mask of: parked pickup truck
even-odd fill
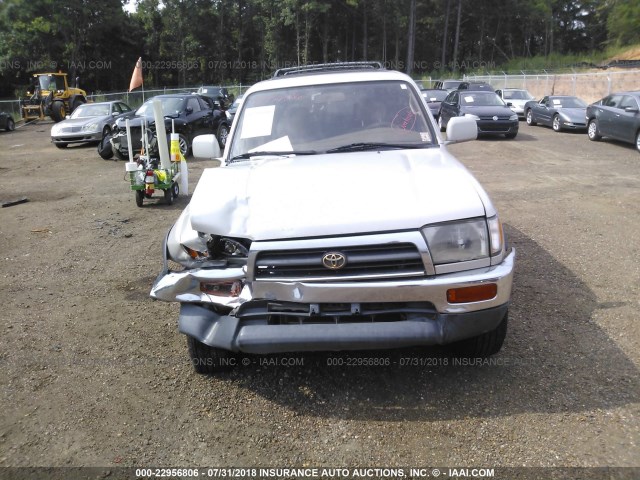
[[[221,166],[204,170],[190,202],[166,236],[163,269],[150,291],[153,298],[181,304],[177,328],[185,335],[196,372],[210,374],[230,365],[229,358],[240,353],[263,354],[282,352],[381,349],[411,346],[446,345],[452,355],[478,358],[498,353],[506,334],[515,252],[507,246],[498,214],[486,193],[468,170],[447,151],[446,143],[476,139],[476,121],[462,117],[449,120],[446,142],[442,139],[417,85],[407,76],[374,63],[316,65],[277,71],[275,77],[252,86],[244,95],[223,154],[213,134],[197,137],[192,144],[195,157],[221,160]]]

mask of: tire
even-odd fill
[[[60,149],[66,149],[68,145],[67,143],[55,143],[55,146]]]
[[[444,132],[446,129],[446,128],[443,123],[442,117],[441,114],[438,118],[438,126],[440,130],[440,132]]]
[[[173,203],[174,196],[173,195],[173,186],[171,186],[165,190],[164,191],[164,199],[166,204],[168,205],[172,205]]]
[[[12,118],[8,118],[5,130],[9,132],[15,130],[15,123],[13,119]]]
[[[178,197],[180,192],[180,189],[178,183],[174,182],[173,181],[171,189],[173,194],[174,199]]]
[[[599,132],[598,123],[597,125],[597,120],[594,118],[589,121],[587,129],[587,134],[590,140],[595,141],[599,141],[602,137]]]
[[[640,129],[636,134],[636,147],[639,153],[640,151]]]
[[[229,132],[229,127],[225,124],[224,123],[219,125],[217,135],[218,142],[221,149],[224,150],[228,136]]]
[[[513,132],[505,134],[505,138],[510,139],[512,139],[516,137],[517,136],[517,132]]]
[[[63,101],[57,100],[52,103],[51,110],[51,117],[56,123],[61,121],[65,119],[66,115],[66,109]]]
[[[179,143],[180,151],[185,158],[186,158],[190,150],[190,146],[188,141],[186,137],[184,135],[180,134],[179,135]]]
[[[508,311],[504,316],[500,324],[493,330],[472,338],[450,344],[447,348],[452,357],[463,358],[486,358],[499,352],[502,347],[506,335],[508,322]]]
[[[74,98],[70,106],[70,112],[68,113],[71,113],[79,106],[85,103],[87,103],[81,98]]]
[[[142,190],[136,190],[135,193],[136,205],[139,207],[143,207],[144,196],[144,191]]]
[[[102,141],[98,144],[97,151],[100,157],[106,160],[112,159],[114,155],[112,146],[110,141],[111,135],[107,135],[102,137]]]
[[[230,369],[233,362],[227,361],[235,357],[233,352],[209,346],[200,342],[191,336],[187,336],[187,344],[190,358],[193,366],[196,373],[203,374],[212,374],[225,371]]]
[[[533,119],[533,115],[531,109],[528,109],[525,116],[527,125],[532,126],[536,126],[537,124]]]
[[[556,132],[561,132],[562,128],[560,122],[559,115],[557,114],[553,116],[552,123],[552,129]]]

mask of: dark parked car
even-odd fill
[[[458,89],[458,86],[463,82],[462,80],[448,79],[446,80],[440,80],[435,82],[434,89],[440,89],[450,91],[448,92]]]
[[[242,93],[234,100],[232,104],[228,109],[226,113],[227,113],[227,118],[232,124],[236,113],[242,102],[243,97]]]
[[[507,138],[513,138],[517,136],[519,125],[518,116],[511,110],[495,92],[457,90],[449,93],[447,97],[442,103],[438,122],[441,132],[445,130],[450,118],[461,116],[470,117],[477,121],[478,135],[503,135]]]
[[[458,86],[458,90],[486,91],[494,92],[494,88],[490,84],[483,82],[463,82]]]
[[[165,117],[165,127],[168,135],[172,130],[172,125],[175,125],[175,131],[180,135],[180,150],[185,156],[189,153],[193,139],[198,135],[205,134],[216,134],[221,148],[225,145],[230,126],[225,114],[222,110],[212,108],[211,102],[199,95],[193,94],[172,94],[168,95],[160,95],[148,100],[135,112],[135,116],[129,120],[131,132],[132,149],[136,152],[140,150],[142,143],[141,127],[144,121],[153,129],[155,124],[153,106],[153,100],[160,99]],[[113,134],[110,140],[113,152],[120,159],[128,159],[128,149],[125,119],[118,119],[112,128]]]
[[[422,89],[421,92],[435,120],[438,120],[440,110],[442,101],[447,97],[449,91],[438,89]]]
[[[554,131],[559,132],[562,130],[583,130],[587,128],[585,114],[587,105],[584,101],[577,97],[571,96],[545,96],[539,101],[530,101],[525,104],[525,114],[527,125],[534,126],[538,123],[552,127]]]
[[[7,131],[13,131],[15,128],[15,123],[11,115],[11,114],[4,112],[0,112],[0,129],[3,129]]]
[[[226,110],[234,101],[234,96],[230,93],[226,87],[214,86],[200,86],[197,92],[198,94],[212,99],[218,103],[222,110]]]
[[[626,92],[614,93],[587,107],[586,112],[586,117],[588,124],[588,133],[589,139],[595,141],[599,140],[604,136],[619,140],[624,142],[635,143],[637,149],[640,153],[640,91]]]

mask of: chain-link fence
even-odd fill
[[[596,101],[612,92],[640,90],[640,70],[623,70],[619,71],[610,71],[586,73],[570,73],[556,74],[544,72],[538,73],[525,73],[518,75],[509,74],[497,75],[473,75],[465,76],[465,80],[486,82],[492,85],[495,89],[510,88],[520,88],[528,90],[535,98],[541,98],[546,95],[568,95],[577,96],[589,103]]]
[[[177,93],[190,93],[198,91],[198,87],[190,87],[186,88],[168,88],[130,92],[112,92],[108,93],[96,92],[87,95],[87,100],[91,102],[99,102],[120,100],[126,103],[134,109],[138,108],[144,101],[157,95]],[[21,120],[20,100],[0,100],[0,112],[6,112],[11,114],[16,121]],[[234,85],[232,86],[227,86],[228,91],[236,97],[245,92],[248,86],[241,85]]]

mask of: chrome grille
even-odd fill
[[[425,268],[420,254],[415,244],[387,244],[368,246],[352,246],[340,248],[332,248],[279,251],[264,251],[257,254],[255,264],[255,280],[270,280],[279,281],[296,279],[307,280],[313,280],[359,278],[366,279],[425,275]],[[338,252],[346,256],[346,263],[344,267],[336,270],[329,269],[323,265],[323,256],[330,252]]]

